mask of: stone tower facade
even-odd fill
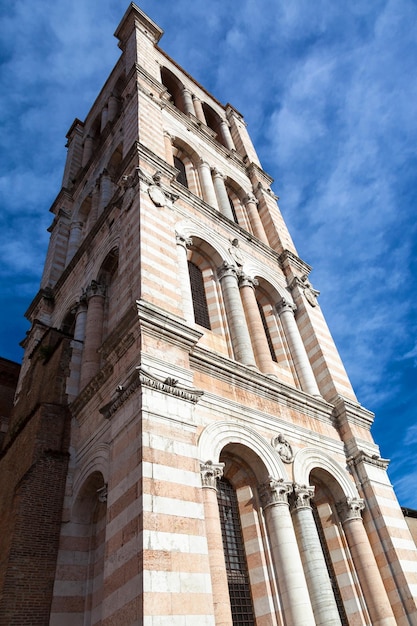
[[[122,54],[85,120],[75,120],[68,134],[68,155],[61,189],[51,209],[54,217],[41,287],[27,314],[32,325],[28,334],[16,402],[0,455],[1,507],[6,512],[0,523],[0,625],[63,626],[241,626],[408,626],[417,624],[417,552],[370,431],[373,415],[358,403],[323,317],[315,290],[308,279],[310,267],[299,258],[270,187],[272,179],[263,171],[241,114],[231,105],[222,105],[159,48],[162,30],[131,3],[116,32]]]

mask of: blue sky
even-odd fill
[[[243,113],[264,168],[275,180],[274,189],[301,258],[313,266],[310,282],[322,293],[319,300],[360,402],[377,415],[372,432],[384,457],[391,459],[390,476],[402,505],[417,508],[417,383],[416,246],[417,148],[417,3],[410,0],[352,0],[348,3],[329,0],[197,0],[144,0],[137,4],[166,31],[159,45],[223,103],[229,102]],[[65,155],[65,136],[75,116],[83,120],[120,52],[112,35],[127,7],[125,0],[49,0],[0,2],[2,17],[0,83],[0,304],[1,326],[0,355],[20,361],[23,350],[18,346],[28,327],[23,315],[38,289],[52,218],[49,208],[61,185]]]

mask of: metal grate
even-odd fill
[[[260,304],[261,303],[257,302],[259,311],[267,340],[272,360],[276,362],[277,362],[277,360],[274,349],[272,341],[267,324],[266,319],[263,308]]]
[[[238,221],[236,212],[234,204],[232,200],[228,194],[228,198],[234,221],[237,225],[238,223]]]
[[[342,598],[330,554],[317,508],[314,502],[311,502],[312,510],[318,533],[322,549],[334,595],[342,626],[349,626],[349,622],[345,610]]]
[[[228,480],[222,477],[218,482],[218,489],[217,493],[225,559],[233,624],[239,626],[255,625],[255,621],[247,566],[241,527],[237,498],[235,491]]]
[[[174,165],[177,170],[179,170],[178,175],[177,173],[176,179],[179,183],[188,188],[188,183],[187,179],[185,166],[183,162],[178,157],[174,156]]]
[[[192,297],[193,303],[195,322],[200,325],[208,329],[211,329],[208,308],[205,291],[203,275],[199,267],[190,261],[188,261],[188,267],[190,279]]]

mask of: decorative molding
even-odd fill
[[[217,489],[217,480],[223,476],[224,463],[218,463],[216,464],[209,460],[204,463],[200,463],[200,469],[202,484],[203,488],[212,488]]]
[[[359,466],[364,463],[371,465],[380,469],[387,470],[391,460],[382,458],[378,454],[371,455],[363,451],[359,451],[356,455],[352,456],[347,459],[347,463],[350,468]]]
[[[104,503],[108,502],[107,501],[108,493],[108,486],[106,483],[105,485],[97,490],[97,493],[99,502]]]
[[[100,409],[100,413],[107,419],[110,419],[114,414],[136,391],[139,387],[147,387],[195,404],[199,401],[204,392],[199,390],[188,388],[178,386],[178,380],[169,377],[163,380],[149,373],[139,364],[124,385],[119,385],[116,389],[116,397],[111,401]]]
[[[285,463],[290,463],[293,461],[294,457],[293,451],[291,446],[289,442],[285,438],[283,434],[279,433],[278,435],[273,437],[271,441],[271,445],[275,448],[281,459]]]
[[[291,500],[291,507],[292,511],[296,511],[302,509],[308,508],[309,510],[311,507],[311,500],[314,496],[315,490],[315,486],[300,485],[294,484],[294,488]]]
[[[337,511],[341,520],[342,524],[348,521],[359,519],[362,520],[361,512],[364,510],[365,506],[364,500],[360,498],[352,498],[348,497],[345,501],[338,502],[336,505]]]
[[[289,504],[288,496],[293,491],[293,486],[291,482],[285,481],[282,479],[277,480],[271,477],[270,477],[268,481],[258,486],[258,492],[263,509],[276,505]]]

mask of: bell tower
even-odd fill
[[[208,626],[240,624],[303,626],[338,626],[352,624],[407,625],[416,623],[417,553],[370,430],[374,415],[358,403],[320,308],[319,292],[310,280],[311,267],[298,256],[271,187],[272,179],[262,168],[241,113],[230,104],[222,105],[159,47],[162,30],[132,2],[115,33],[122,53],[85,120],[76,119],[68,132],[67,157],[62,186],[51,208],[50,242],[40,289],[26,314],[31,321],[13,415],[0,454],[0,472],[4,477],[0,504],[7,513],[1,534],[0,584],[3,590],[0,624],[20,624],[29,612],[33,626],[138,625]]]

